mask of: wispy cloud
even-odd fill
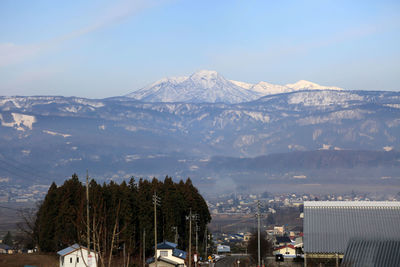
[[[26,61],[38,56],[51,50],[57,48],[67,41],[72,40],[91,33],[95,31],[112,25],[120,22],[125,19],[130,17],[145,9],[152,7],[161,1],[144,0],[132,1],[124,0],[109,8],[106,13],[99,15],[92,23],[74,31],[61,35],[40,43],[21,45],[12,42],[4,43],[0,43],[0,68]]]

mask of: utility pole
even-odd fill
[[[199,227],[197,223],[197,219],[196,221],[196,228],[195,226],[196,234],[196,253],[199,258],[198,247],[198,235]],[[197,267],[197,261],[195,261],[195,266]]]
[[[89,217],[89,193],[88,182],[89,178],[88,174],[88,170],[87,169],[86,182],[86,203],[87,219],[87,223],[86,221],[87,227],[87,246],[90,251],[90,234]]]
[[[205,238],[205,244],[204,255],[207,260],[208,253],[207,252],[207,243],[208,239],[207,232],[207,225],[205,228],[205,236],[204,234]]]
[[[196,234],[196,253],[198,253],[198,236],[199,226],[197,224],[197,220],[196,222],[196,228],[195,226]]]
[[[192,214],[192,211],[190,207],[190,209],[189,216],[186,216],[186,219],[189,220],[189,253],[188,251],[189,255],[189,267],[191,267],[191,255],[192,251],[191,247],[192,243],[191,239],[192,233],[191,235],[192,229],[192,220],[197,218],[197,214]]]
[[[153,196],[154,212],[154,233],[155,251],[154,257],[155,261],[155,267],[157,267],[158,263],[157,262],[157,211],[156,213],[157,208],[160,204],[160,199],[155,192]]]
[[[144,227],[143,236],[143,267],[147,266],[146,265],[145,260],[145,251],[146,245],[145,247],[146,241],[145,243],[146,232]]]
[[[260,210],[260,205],[261,207],[260,201],[257,201],[257,211],[256,216],[258,220],[258,267],[260,267],[260,262],[261,264],[260,257],[260,219],[261,215]]]

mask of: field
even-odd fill
[[[20,267],[26,265],[28,265],[40,267],[54,267],[59,266],[59,262],[58,257],[54,254],[49,255],[47,254],[13,254],[9,255],[5,254],[0,254],[0,267]]]

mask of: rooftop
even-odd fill
[[[313,202],[305,202],[304,207],[304,250],[308,253],[344,253],[349,240],[353,238],[361,238],[400,239],[400,226],[399,222],[400,214],[400,202],[345,202],[315,201]]]

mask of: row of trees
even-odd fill
[[[79,243],[90,247],[100,253],[101,261],[110,263],[112,256],[119,253],[126,255],[128,261],[131,256],[143,255],[143,246],[147,255],[152,255],[154,242],[154,222],[153,195],[156,194],[161,200],[157,212],[157,238],[158,242],[165,240],[174,241],[178,230],[178,247],[187,250],[189,237],[189,225],[186,218],[190,210],[199,216],[197,220],[199,247],[203,246],[206,228],[211,219],[206,202],[193,185],[190,179],[176,183],[168,175],[162,182],[154,178],[150,181],[142,179],[136,182],[132,177],[127,184],[124,180],[120,185],[114,182],[99,184],[93,179],[89,184],[90,245],[86,241],[87,234],[86,211],[86,188],[79,180],[75,173],[70,180],[65,181],[63,185],[58,187],[55,183],[51,185],[45,198],[39,207],[36,217],[32,226],[32,237],[42,252],[54,252],[64,248],[74,243]],[[145,244],[142,242],[145,234]]]

